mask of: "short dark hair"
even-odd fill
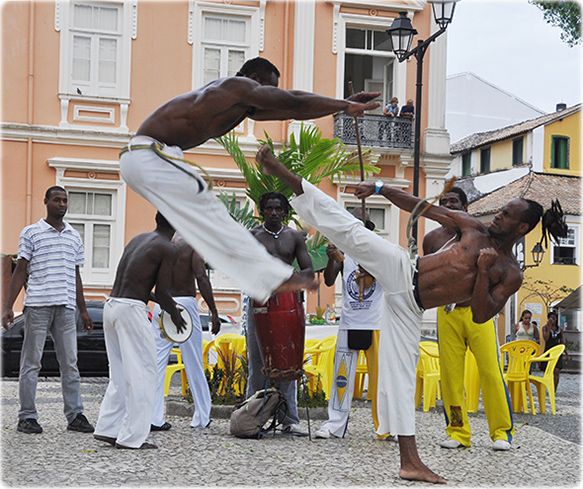
[[[155,217],[156,224],[160,227],[174,229],[174,228],[164,216],[158,210]]]
[[[63,187],[57,186],[53,186],[49,188],[48,188],[45,193],[45,199],[50,199],[51,193],[55,191],[61,191],[67,194],[67,192]]]
[[[247,60],[236,74],[236,76],[245,76],[249,77],[254,73],[260,78],[264,80],[268,80],[271,74],[275,74],[279,79],[280,73],[276,66],[265,58],[257,57]]]
[[[270,191],[261,195],[259,202],[259,209],[262,216],[266,205],[267,201],[271,199],[276,199],[280,200],[280,202],[284,211],[284,217],[287,217],[291,209],[289,202],[286,196],[280,192]]]
[[[548,236],[551,236],[557,243],[559,238],[567,237],[568,230],[561,206],[558,200],[552,200],[550,209],[545,210],[539,203],[529,199],[521,199],[527,204],[527,208],[523,212],[521,217],[522,221],[528,224],[529,228],[527,233],[531,231],[538,223],[542,218],[542,234],[541,245],[544,241],[543,247],[548,247]]]
[[[458,196],[461,202],[464,207],[467,206],[468,202],[467,196],[464,190],[458,187],[453,187],[446,192],[447,193],[456,193]]]
[[[550,311],[547,315],[547,319],[551,317],[552,316],[553,316],[556,318],[554,319],[558,319],[558,316],[556,312],[554,311]]]

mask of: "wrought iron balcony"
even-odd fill
[[[358,118],[362,146],[395,148],[408,149],[413,149],[414,141],[414,119],[397,117],[395,118],[382,115],[372,115],[368,114],[361,118]],[[356,145],[357,143],[354,118],[343,113],[339,113],[334,116],[334,137],[339,139],[344,143],[348,145]]]

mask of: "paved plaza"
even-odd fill
[[[401,480],[398,476],[399,456],[398,446],[395,442],[378,441],[373,431],[370,403],[354,401],[346,438],[326,440],[279,436],[256,440],[236,439],[229,434],[229,420],[221,416],[220,409],[213,409],[213,421],[207,429],[194,429],[189,426],[190,418],[173,414],[166,418],[174,427],[168,432],[152,432],[149,439],[159,445],[159,450],[119,450],[96,440],[90,435],[67,431],[58,378],[39,381],[37,397],[40,423],[45,431],[39,435],[26,435],[16,431],[18,404],[18,381],[5,378],[2,383],[2,484],[8,487],[68,487],[99,486],[184,487],[188,486],[225,487],[245,486],[250,487],[372,487],[429,485]],[[422,460],[433,470],[446,478],[451,487],[573,487],[581,484],[581,466],[580,375],[563,374],[557,395],[557,414],[515,415],[516,434],[510,452],[493,452],[482,404],[478,413],[469,415],[473,431],[472,447],[453,451],[440,448],[438,443],[446,437],[441,404],[427,412],[416,410],[417,440]],[[83,379],[82,391],[86,416],[95,424],[107,379]],[[322,420],[312,420],[312,433],[320,426]],[[179,386],[172,384],[171,394],[178,394]]]

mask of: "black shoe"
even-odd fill
[[[28,419],[23,419],[19,420],[17,427],[17,431],[24,433],[30,434],[35,433],[42,433],[43,431],[42,427],[39,424],[36,419],[30,418],[26,418]]]
[[[172,425],[169,423],[168,422],[164,422],[164,424],[160,426],[157,426],[152,424],[151,427],[151,431],[166,431],[170,430]]]
[[[68,430],[86,433],[94,433],[94,427],[89,423],[87,419],[83,414],[79,413],[72,422],[68,424],[67,429]]]

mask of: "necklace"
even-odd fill
[[[273,236],[274,236],[275,239],[278,239],[280,234],[283,230],[284,228],[284,224],[282,224],[280,229],[276,232],[275,233],[266,228],[264,223],[263,222],[262,226],[265,231]]]

